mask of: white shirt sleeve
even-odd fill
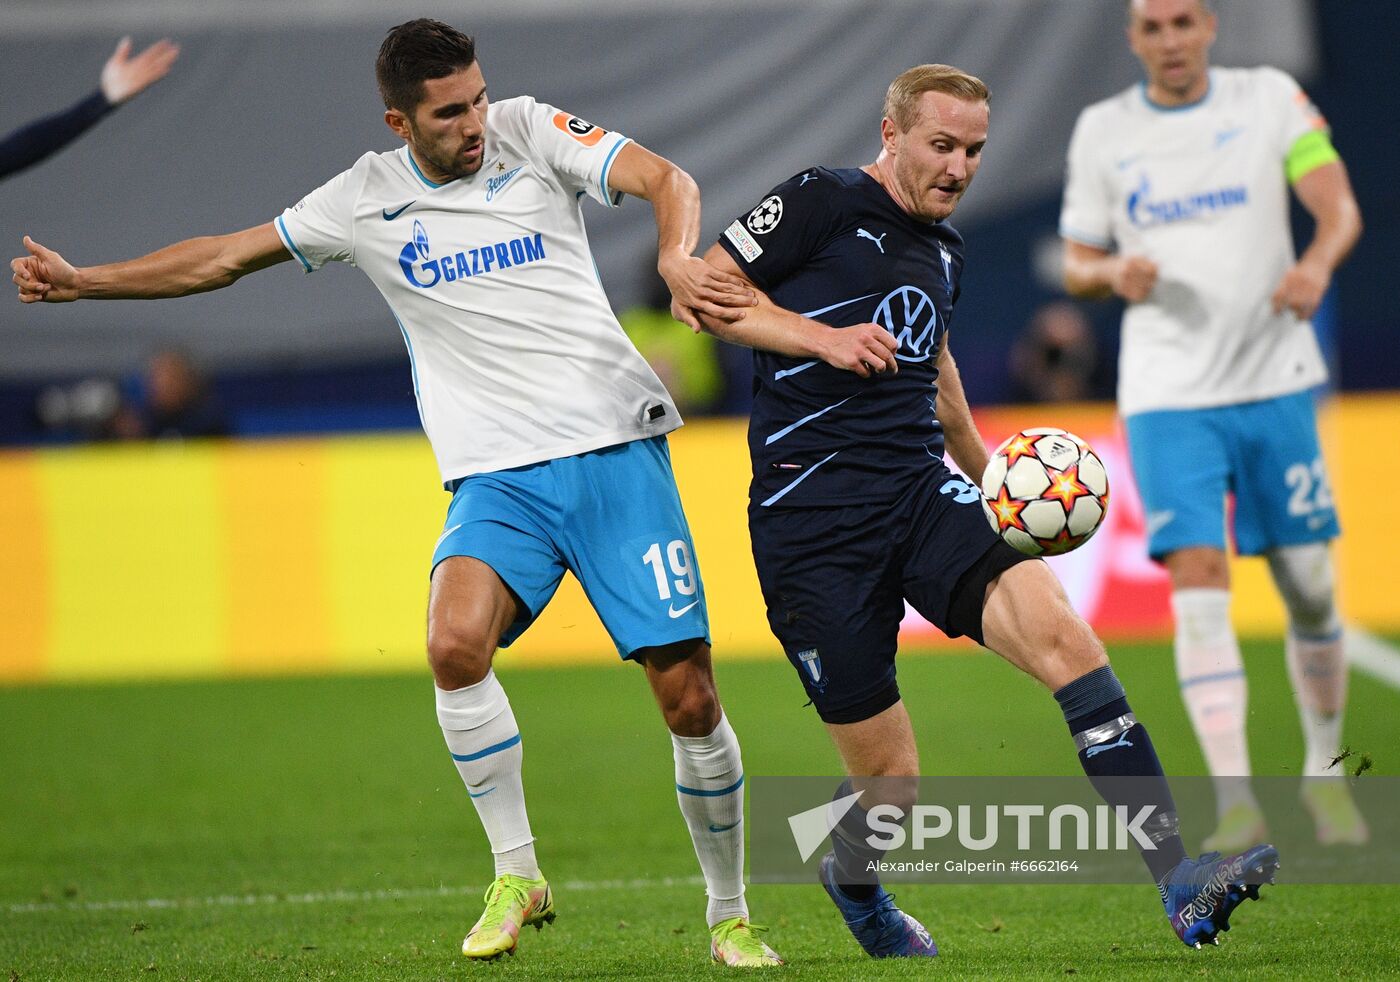
[[[607,207],[619,206],[623,195],[607,187],[608,174],[620,149],[631,140],[620,134],[611,132],[561,110],[528,97],[519,97],[513,109],[521,113],[521,126],[540,159],[553,170],[564,187],[576,193],[585,193]]]
[[[354,262],[354,236],[353,219],[355,200],[364,182],[363,169],[358,165],[337,175],[276,217],[274,225],[284,244],[308,273],[332,261]]]
[[[1322,115],[1295,80],[1282,70],[1270,67],[1263,67],[1258,70],[1265,89],[1270,118],[1275,121],[1280,159],[1286,158],[1298,138],[1313,130],[1327,130],[1327,124]]]
[[[1111,249],[1114,244],[1112,225],[1112,191],[1109,182],[1104,178],[1102,164],[1105,148],[1098,144],[1099,138],[1093,134],[1088,111],[1080,114],[1072,135],[1068,155],[1067,171],[1059,227],[1061,237],[1102,249]]]

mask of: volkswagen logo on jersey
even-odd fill
[[[431,259],[428,236],[422,222],[415,220],[413,227],[413,239],[404,245],[399,255],[399,264],[409,284],[420,289],[431,289],[441,282],[449,283],[538,261],[546,257],[541,233],[528,234],[509,240],[465,248],[437,259]]]
[[[915,363],[929,360],[937,347],[941,317],[932,299],[918,287],[906,285],[885,296],[876,307],[873,320],[894,335],[899,346],[895,357],[902,361]]]

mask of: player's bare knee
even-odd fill
[[[496,645],[496,638],[487,630],[471,624],[434,621],[429,624],[427,647],[427,658],[437,684],[440,688],[451,690],[474,684],[484,679],[489,670]]]
[[[1174,589],[1198,589],[1203,588],[1228,589],[1230,584],[1228,559],[1224,551],[1213,547],[1189,547],[1169,553],[1163,560],[1170,575]]]
[[[1266,554],[1272,576],[1287,609],[1292,627],[1301,634],[1312,636],[1332,633],[1340,627],[1335,602],[1334,575],[1329,549],[1325,542],[1275,549]]]
[[[682,686],[675,687],[660,698],[663,716],[670,731],[681,736],[707,736],[718,726],[722,710],[712,678],[694,673],[690,673]]]

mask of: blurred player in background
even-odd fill
[[[923,925],[899,909],[870,869],[883,853],[870,846],[869,808],[893,804],[906,816],[917,795],[918,748],[896,680],[895,653],[906,601],[950,637],[969,636],[1046,685],[1059,703],[1086,773],[1110,805],[1154,809],[1144,828],[1154,847],[1142,851],[1176,934],[1190,946],[1211,940],[1244,896],[1244,876],[1267,872],[1278,859],[1270,845],[1229,860],[1193,862],[1182,848],[1175,809],[1152,742],[1133,714],[1099,640],[1075,612],[1050,567],[1011,548],[988,526],[978,488],[957,478],[943,462],[945,448],[965,474],[982,475],[989,455],[972,419],[947,339],[964,263],[962,237],[947,222],[974,177],[987,139],[990,95],[982,81],[946,65],[921,65],[902,74],[888,87],[878,159],[859,169],[813,168],[784,181],[729,227],[705,256],[718,269],[755,283],[760,303],[742,322],[702,318],[709,331],[754,349],[755,394],[749,435],[753,469],[749,515],[754,557],[771,625],[843,759],[849,779],[836,796],[863,795],[838,822],[818,875],[856,940],[873,957],[932,957],[938,950]],[[962,725],[995,728],[998,720],[972,718]]]
[[[190,239],[129,262],[80,269],[26,237],[29,256],[12,262],[22,302],[175,297],[221,288],[249,273],[295,258],[308,273],[333,260],[363,268],[389,302],[408,346],[420,413],[452,501],[433,555],[427,641],[441,729],[490,841],[498,876],[486,893],[486,909],[463,943],[464,955],[489,959],[514,950],[521,927],[554,920],[553,897],[537,863],[522,787],[520,730],[491,662],[497,646],[513,643],[543,611],[567,569],[575,573],[623,657],[642,664],[672,735],[677,796],[706,880],[712,957],[729,965],[758,966],[782,963],[749,926],[743,886],[743,774],[739,745],[718,701],[711,669],[705,594],[663,435],[682,424],[667,392],[621,331],[599,282],[583,225],[582,197],[613,207],[628,193],[652,202],[659,236],[658,266],[683,320],[740,318],[755,300],[740,278],[719,272],[693,255],[701,220],[698,188],[684,171],[623,137],[524,96],[489,103],[473,39],[436,20],[413,20],[389,31],[375,65],[387,124],[407,145],[391,152],[368,154],[269,223],[229,235]]]
[[[1327,379],[1324,361],[1309,320],[1362,231],[1359,209],[1324,121],[1292,78],[1275,68],[1225,69],[1208,67],[1217,19],[1206,0],[1132,0],[1128,14],[1128,42],[1145,69],[1146,82],[1082,111],[1072,139],[1060,229],[1065,241],[1065,286],[1080,297],[1120,296],[1128,305],[1123,319],[1118,400],[1146,513],[1149,551],[1171,574],[1176,625],[1175,656],[1181,691],[1217,788],[1219,826],[1205,847],[1230,851],[1268,834],[1248,781],[1246,682],[1231,618],[1225,535],[1227,494],[1234,494],[1233,540],[1241,555],[1264,555],[1289,615],[1286,656],[1306,739],[1305,778],[1323,777],[1339,751],[1347,677],[1329,541],[1340,534],[1317,432],[1313,390]],[[1323,843],[1365,843],[1369,833],[1342,780],[1303,781],[1302,794]],[[1316,222],[1312,242],[1295,260],[1288,211],[1289,186]]]
[[[60,150],[112,111],[164,77],[169,71],[179,54],[179,47],[168,39],[156,42],[136,56],[131,56],[132,39],[123,38],[100,72],[99,89],[68,109],[32,122],[0,139],[0,179],[37,163]]]

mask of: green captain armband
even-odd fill
[[[1316,129],[1303,134],[1294,142],[1287,155],[1285,162],[1286,176],[1290,185],[1294,184],[1305,175],[1328,163],[1340,160],[1340,156],[1332,144],[1327,129]]]

